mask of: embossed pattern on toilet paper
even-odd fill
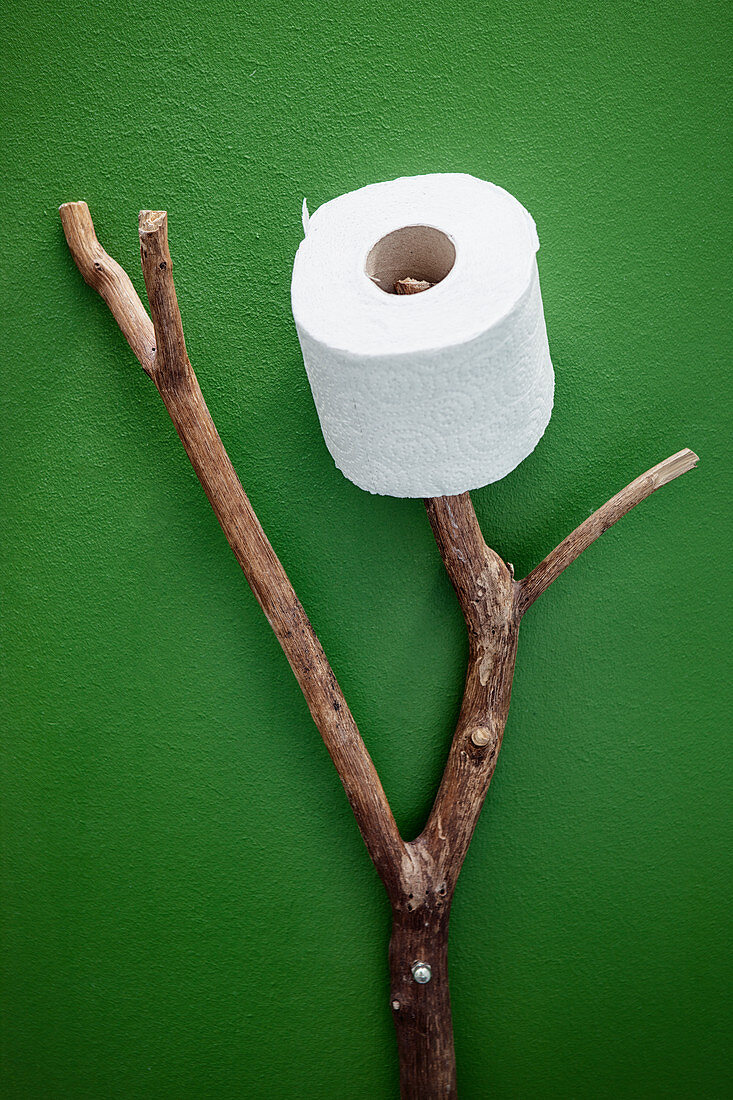
[[[322,208],[312,216],[308,235],[321,233],[323,255],[313,248],[296,265],[293,283],[294,312],[303,355],[326,444],[342,473],[370,492],[401,496],[430,496],[456,494],[503,477],[534,449],[550,419],[554,385],[535,258],[537,242],[533,222],[515,199],[492,185],[464,176],[436,176],[401,180],[356,192]],[[383,235],[403,225],[430,224],[448,234],[455,244],[456,263],[444,280],[422,294],[404,298],[381,291],[366,277],[363,266],[367,248]],[[340,312],[331,325],[325,300],[329,260],[350,276],[335,297]],[[350,325],[345,323],[344,309],[350,310]]]

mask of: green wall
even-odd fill
[[[163,409],[100,299],[82,283],[64,244],[56,207],[65,200],[87,198],[102,240],[144,294],[135,228],[140,207],[167,207],[176,277],[191,359],[232,460],[327,649],[406,835],[418,832],[434,793],[459,705],[466,652],[463,624],[420,502],[369,497],[336,472],[321,437],[289,309],[289,283],[304,194],[312,208],[344,191],[402,174],[462,170],[504,185],[534,214],[541,238],[540,271],[557,382],[555,415],[538,450],[506,479],[473,494],[486,539],[523,574],[588,513],[634,476],[685,445],[700,453],[700,467],[646,501],[571,568],[525,618],[505,747],[454,903],[451,974],[462,1098],[704,1098],[725,1096],[727,856],[730,850],[724,595],[728,541],[722,495],[730,472],[723,420],[730,332],[723,317],[728,269],[724,91],[727,21],[724,3],[363,3],[193,4],[189,3],[11,3],[3,28],[3,70],[10,83],[3,123],[2,387],[3,905],[3,1095],[14,1100],[395,1097],[396,1065],[387,995],[388,907],[335,774],[284,659],[237,567]]]

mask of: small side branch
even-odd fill
[[[97,239],[92,219],[86,201],[64,203],[59,210],[65,236],[73,259],[86,283],[99,293],[108,306],[132,350],[146,373],[152,377],[156,349],[153,325],[130,279],[124,270],[103,248]]]
[[[237,477],[211,417],[187,355],[173,279],[167,236],[167,218],[165,212],[142,211],[140,217],[141,260],[153,319],[152,323],[124,270],[100,247],[86,203],[67,203],[60,208],[63,227],[74,259],[85,280],[102,295],[131,347],[158,390],[227,539],[292,668],[312,716],[337,769],[369,853],[392,899],[401,893],[401,869],[406,850],[374,766],[318,638]]]
[[[523,580],[518,582],[517,601],[518,610],[521,616],[531,605],[568,566],[601,535],[633,508],[659,488],[693,468],[698,463],[698,456],[689,449],[684,449],[663,461],[633,481],[603,505],[569,535]]]

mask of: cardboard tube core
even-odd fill
[[[411,225],[395,230],[381,238],[371,249],[366,258],[365,271],[369,278],[385,293],[396,294],[395,285],[402,280],[409,279],[434,285],[444,279],[454,266],[456,255],[455,246],[448,235],[433,227],[422,225]]]

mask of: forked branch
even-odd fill
[[[685,448],[637,478],[595,512],[553,550],[524,580],[515,581],[509,568],[484,541],[468,494],[426,500],[426,508],[441,556],[462,608],[469,636],[469,660],[462,707],[438,795],[425,828],[416,844],[427,851],[449,885],[455,883],[471,839],[496,763],[509,707],[519,624],[525,611],[562,571],[611,526],[652,492],[694,467],[699,458]]]
[[[193,466],[249,584],[286,655],[346,791],[367,848],[391,896],[395,895],[404,846],[376,771],[322,647],[240,483],[217,432],[188,359],[174,285],[167,236],[166,213],[143,211],[140,216],[141,259],[153,320],[152,324],[127,275],[99,244],[86,202],[64,204],[59,210],[71,253],[85,280],[103,296],[135,354],[160,393]]]
[[[685,449],[633,481],[570,534],[522,581],[515,581],[511,569],[485,543],[468,494],[426,500],[429,519],[442,558],[465,617],[469,639],[469,659],[463,703],[439,791],[422,835],[410,843],[402,841],[378,776],[317,637],[244,492],[216,430],[188,358],[173,279],[165,212],[142,211],[139,224],[142,266],[152,316],[150,320],[126,273],[100,246],[85,202],[62,205],[60,213],[70,251],[85,280],[103,296],[145,372],[153,379],[224,532],[249,583],[285,653],[344,786],[369,853],[387,889],[393,911],[393,933],[390,947],[391,1003],[399,1044],[402,1094],[406,1100],[455,1098],[456,1088],[447,967],[448,920],[454,889],[496,765],[509,706],[519,626],[523,613],[572,561],[608,528],[653,491],[695,466],[697,456]]]
[[[97,239],[90,213],[85,201],[62,204],[60,214],[66,239],[73,258],[86,283],[100,294],[108,306],[132,350],[146,373],[151,377],[155,358],[155,335],[153,325],[127,273],[103,248]]]

